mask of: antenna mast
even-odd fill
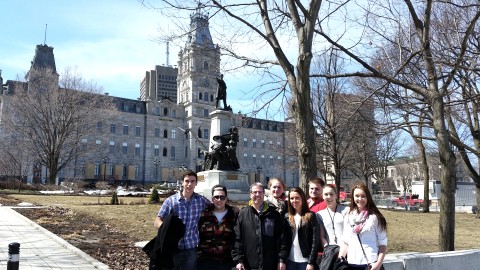
[[[47,23],[45,27],[44,40],[44,45],[46,45],[46,41],[47,29]]]
[[[167,44],[166,51],[166,65],[167,67],[170,66],[169,61],[169,41],[167,41],[166,46]]]

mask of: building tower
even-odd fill
[[[35,85],[34,82],[37,82],[40,77],[44,83],[48,82],[50,88],[57,88],[59,80],[59,75],[56,70],[56,66],[53,51],[54,48],[44,44],[42,45],[37,45],[36,48],[35,53],[30,69],[27,73],[25,78],[29,84],[29,87]]]
[[[214,44],[209,30],[208,15],[202,11],[200,4],[191,17],[190,32],[185,45],[178,54],[177,103],[185,108],[186,119],[184,128],[189,130],[188,136],[189,140],[185,148],[186,158],[191,163],[186,165],[190,168],[199,168],[203,159],[202,150],[208,150],[210,131],[210,120],[209,115],[215,108],[215,97],[217,85],[216,79],[220,74],[220,48]]]

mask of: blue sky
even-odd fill
[[[145,8],[136,0],[89,0],[75,1],[53,0],[0,0],[2,39],[0,47],[0,67],[4,80],[14,80],[23,77],[30,67],[30,63],[33,59],[36,45],[45,43],[45,28],[47,23],[46,44],[54,48],[57,71],[61,74],[67,67],[74,68],[87,80],[93,80],[107,92],[113,96],[135,99],[139,97],[139,85],[147,70],[152,70],[157,65],[166,64],[166,44],[154,41],[159,34],[159,28],[168,28],[173,21],[161,15],[156,10]],[[255,106],[259,106],[258,89],[255,89],[261,79],[239,72],[224,74],[228,87],[228,102],[236,112],[248,113]],[[176,65],[179,46],[171,44],[169,61],[171,65]],[[275,114],[275,120],[283,120],[282,114]],[[189,23],[189,14],[184,14],[185,23]],[[215,32],[212,30],[212,39],[216,42]],[[264,113],[256,116],[271,118]],[[278,102],[275,107],[279,107]]]
[[[36,44],[44,44],[45,25],[47,24],[46,44],[54,47],[55,60],[59,74],[67,67],[77,68],[84,78],[94,80],[112,95],[135,99],[139,96],[139,84],[146,71],[153,69],[156,64],[162,64],[166,62],[165,45],[152,41],[157,34],[157,29],[162,19],[155,11],[143,7],[135,0],[112,1],[106,0],[70,1],[50,0],[0,0],[0,7],[2,14],[0,18],[0,24],[2,28],[2,41],[0,47],[0,67],[4,80],[22,77],[29,68],[34,55]],[[177,48],[171,48],[170,63],[176,63]]]

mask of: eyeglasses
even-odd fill
[[[226,196],[221,195],[218,195],[211,197],[215,200],[219,200],[224,201],[226,198]]]

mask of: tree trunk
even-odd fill
[[[317,175],[316,152],[316,131],[313,124],[313,116],[311,100],[310,77],[310,66],[312,55],[304,52],[300,52],[296,69],[296,78],[293,74],[289,74],[287,69],[285,69],[290,88],[292,89],[293,97],[295,102],[294,107],[295,124],[296,130],[295,129],[298,151],[297,153],[299,162],[299,185],[306,190],[308,181]]]
[[[429,174],[429,169],[426,156],[425,147],[421,141],[419,141],[415,140],[420,150],[422,171],[424,176],[424,191],[423,212],[428,214],[429,210],[430,203],[429,188],[429,183],[430,179]]]
[[[444,105],[441,95],[438,94],[431,97],[433,116],[433,123],[435,135],[437,140],[439,156],[441,165],[441,188],[440,207],[439,230],[439,251],[454,251],[455,227],[455,169],[456,159],[451,146],[448,140],[448,131],[445,124]]]
[[[478,220],[480,217],[480,209],[478,208],[480,205],[480,184],[476,184],[476,203],[477,209],[475,218],[476,217]]]

